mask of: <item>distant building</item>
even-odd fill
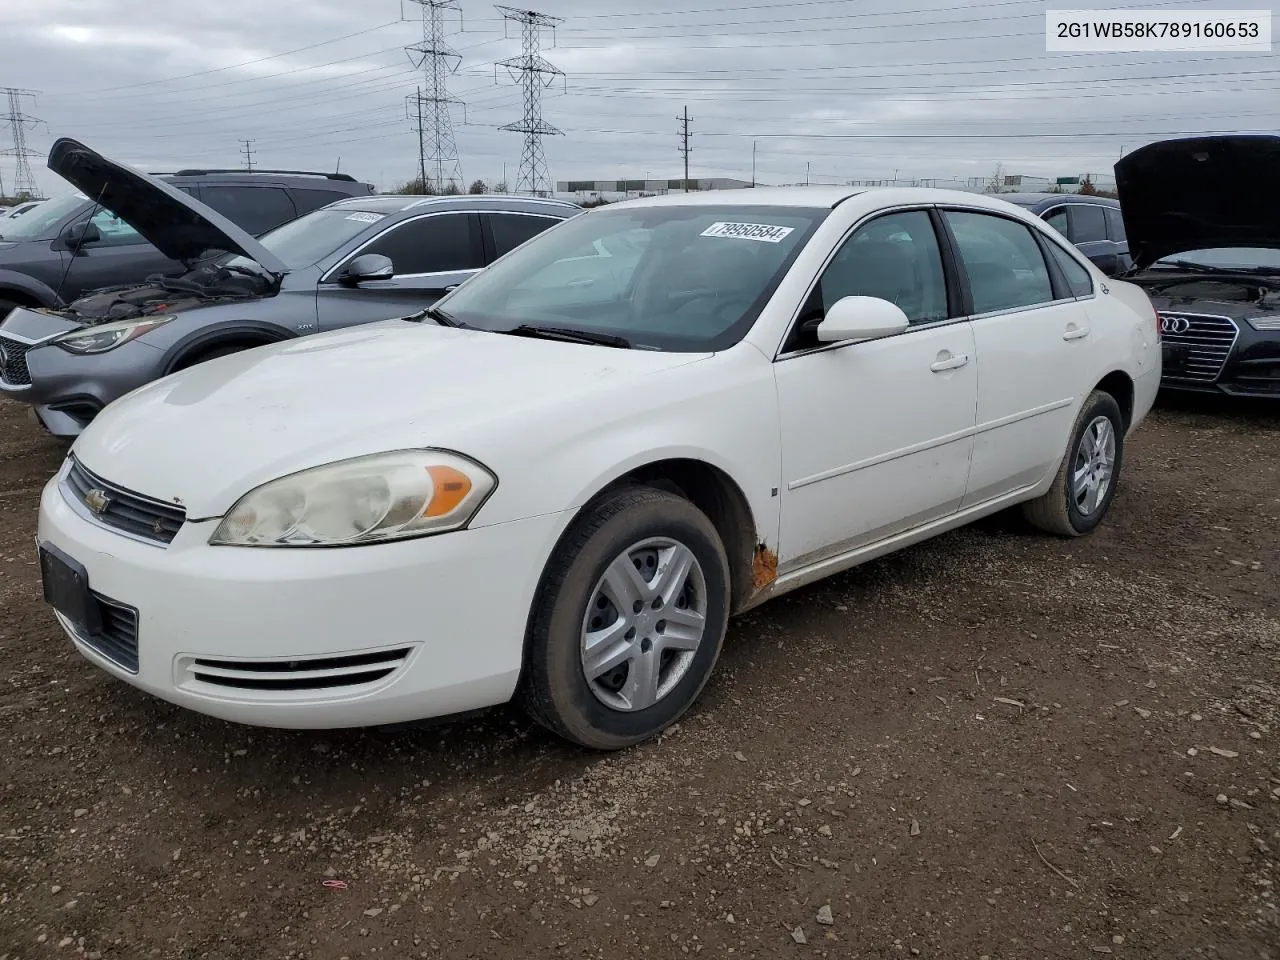
[[[681,179],[654,180],[646,179],[630,180],[593,180],[561,181],[556,184],[556,196],[580,200],[596,196],[611,200],[642,195],[656,195],[685,192],[685,182]],[[689,192],[746,188],[752,186],[751,182],[730,178],[690,178],[688,186]]]

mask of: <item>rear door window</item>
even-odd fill
[[[1105,212],[1109,236],[1111,240],[1121,243],[1127,242],[1127,238],[1125,233],[1123,219],[1120,209],[1108,207]]]
[[[287,191],[280,187],[268,186],[230,185],[205,183],[201,189],[201,197],[205,203],[253,235],[257,236],[296,218],[297,212]]]
[[[495,259],[503,255],[538,234],[559,222],[559,219],[545,216],[506,213],[483,214],[489,225],[494,246]]]
[[[1072,204],[1071,214],[1072,218],[1072,239],[1074,243],[1094,242],[1107,240],[1107,229],[1104,208],[1099,205],[1088,203]]]
[[[339,191],[314,188],[294,188],[291,192],[299,216],[307,213],[336,201],[349,198],[350,195]]]

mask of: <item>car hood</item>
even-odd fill
[[[1173,139],[1149,144],[1125,156],[1114,165],[1118,194],[1131,254],[1136,268],[1143,268],[1162,258],[1197,249],[1255,247],[1280,248],[1280,135],[1234,135]]]
[[[92,471],[118,485],[159,500],[183,505],[192,520],[221,516],[244,494],[262,483],[307,468],[350,457],[412,447],[444,447],[481,459],[501,456],[501,441],[519,420],[519,429],[543,430],[556,414],[539,411],[589,408],[594,392],[625,390],[628,382],[711,355],[616,349],[449,328],[395,320],[282,342],[211,360],[146,385],[108,405],[77,438],[72,451]]]
[[[70,138],[59,138],[50,149],[47,166],[89,197],[112,211],[168,257],[185,262],[193,261],[212,249],[243,255],[275,274],[287,273],[287,267],[250,234],[228,219],[184,192],[158,178],[106,158],[90,148]]]

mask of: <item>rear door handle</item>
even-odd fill
[[[1090,333],[1090,328],[1086,326],[1084,327],[1078,327],[1074,325],[1069,325],[1061,338],[1065,341],[1071,341],[1086,338]]]
[[[930,370],[936,373],[957,369],[967,365],[970,359],[968,355],[953,355],[946,359],[939,360],[930,365]]]

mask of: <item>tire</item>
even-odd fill
[[[547,566],[530,619],[526,658],[518,699],[535,720],[562,737],[583,746],[601,750],[620,750],[651,738],[682,716],[702,692],[719,656],[727,626],[730,597],[729,568],[725,550],[711,521],[687,499],[649,487],[633,487],[612,494],[586,509],[563,536]],[[612,667],[589,679],[585,650],[589,630],[600,641],[591,673]],[[632,598],[631,613],[622,612],[626,602],[612,603],[615,597]],[[700,639],[695,642],[698,614],[702,616]]]
[[[1065,537],[1077,537],[1091,533],[1104,519],[1115,496],[1122,469],[1125,437],[1123,415],[1115,399],[1105,391],[1095,390],[1088,397],[1073,427],[1070,440],[1053,483],[1044,495],[1022,505],[1023,515],[1033,526],[1044,532]],[[1090,510],[1090,500],[1082,495],[1090,488],[1079,486],[1074,477],[1087,452],[1082,447],[1088,433],[1090,445],[1094,445],[1101,431],[1110,431],[1110,443],[1104,442],[1104,450],[1110,449],[1110,471],[1107,475],[1105,488]],[[1102,462],[1096,459],[1092,462],[1096,468],[1102,468]],[[1096,479],[1099,471],[1095,469],[1092,474]]]

